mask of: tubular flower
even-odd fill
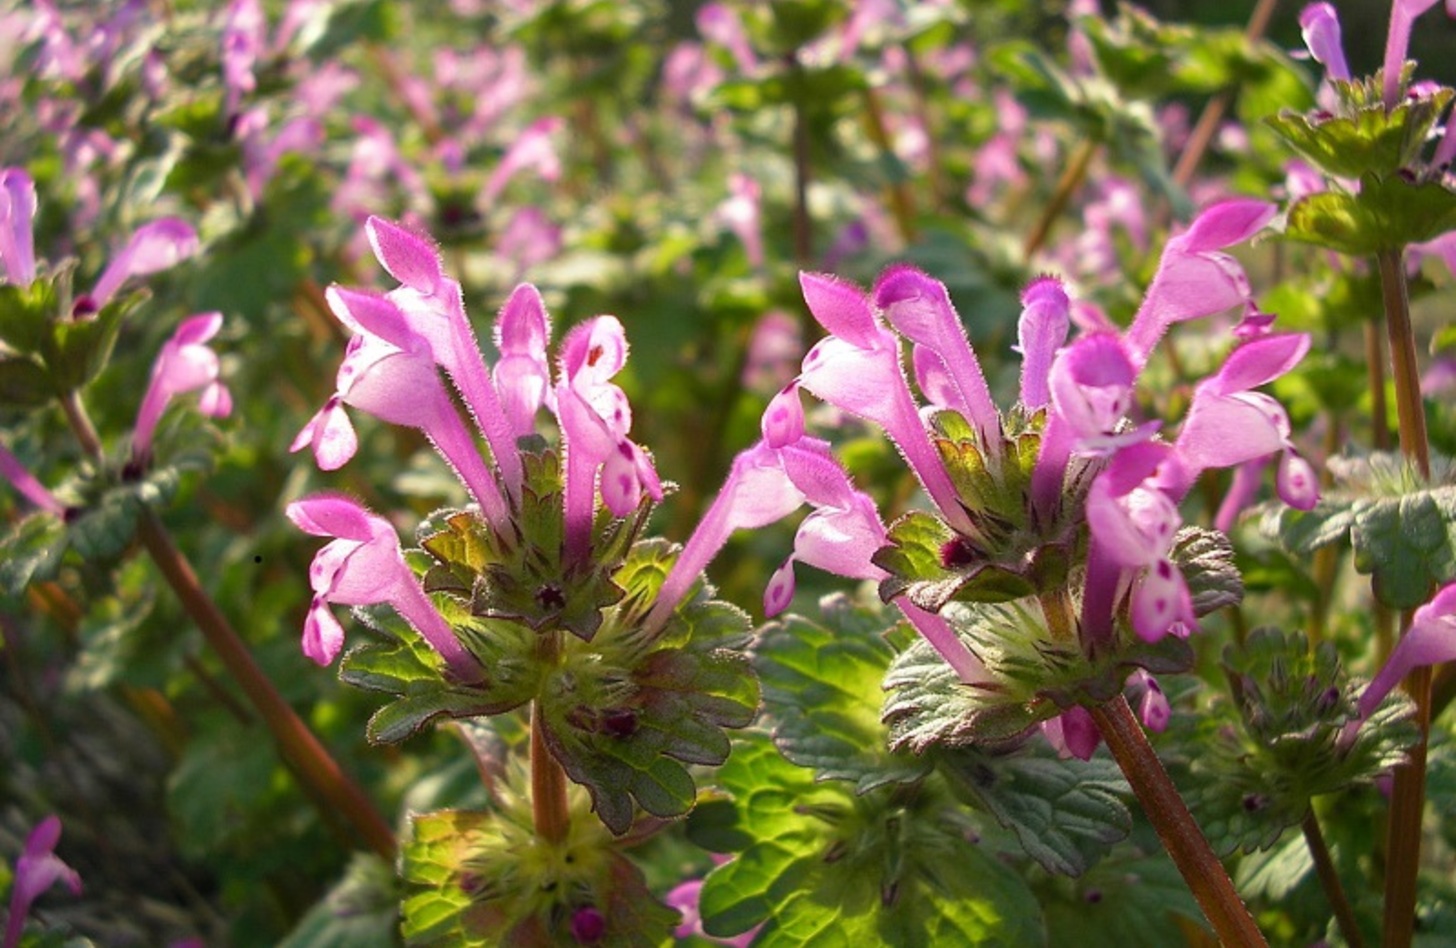
[[[402,285],[386,295],[404,313],[410,328],[427,342],[433,360],[443,367],[460,393],[490,447],[509,494],[516,497],[522,476],[521,463],[515,445],[515,436],[464,310],[460,284],[443,273],[438,252],[429,241],[398,224],[371,216],[364,227],[378,262]]]
[[[1302,359],[1311,344],[1308,334],[1269,334],[1249,341],[1234,349],[1218,372],[1197,385],[1191,406],[1175,444],[1187,486],[1206,468],[1236,466],[1275,454],[1281,454],[1276,484],[1280,499],[1297,509],[1310,510],[1318,500],[1318,480],[1310,464],[1296,453],[1290,440],[1290,424],[1284,409],[1271,397],[1251,390],[1285,374]]]
[[[36,267],[33,245],[33,222],[37,207],[36,193],[33,181],[22,169],[7,168],[0,172],[0,259],[8,283],[19,286],[27,286],[34,280]]]
[[[62,515],[65,509],[63,505],[7,448],[0,444],[0,475],[10,482],[26,499],[39,508],[55,515]]]
[[[1181,480],[1177,458],[1167,445],[1148,442],[1121,450],[1092,484],[1087,500],[1087,517],[1094,544],[1088,559],[1100,558],[1116,566],[1124,579],[1132,574],[1130,616],[1133,629],[1144,641],[1155,641],[1170,633],[1185,637],[1198,627],[1189,590],[1177,566],[1169,558],[1175,534],[1182,522],[1176,506],[1164,488]],[[1099,601],[1101,597],[1088,597],[1083,603]]]
[[[8,917],[3,944],[4,948],[17,948],[24,929],[24,922],[32,904],[39,896],[58,882],[62,883],[75,895],[81,894],[82,886],[79,874],[54,854],[54,849],[59,840],[62,829],[61,820],[53,815],[45,818],[28,834],[23,851],[15,866]]]
[[[461,682],[477,682],[484,676],[478,662],[459,642],[449,624],[435,608],[403,558],[393,526],[352,499],[338,494],[317,494],[290,504],[285,512],[297,527],[312,535],[334,538],[314,555],[309,575],[314,595],[304,627],[303,651],[321,666],[332,662],[343,646],[343,630],[329,609],[330,604],[351,605],[388,604],[419,632],[444,661],[451,676]]]
[[[1339,740],[1347,747],[1361,724],[1370,717],[1393,689],[1414,670],[1456,660],[1456,582],[1441,588],[1429,602],[1415,611],[1410,626],[1400,639],[1385,665],[1363,691],[1358,702],[1358,718],[1347,725]]]
[[[418,428],[426,435],[455,470],[492,523],[502,523],[508,512],[493,475],[481,458],[438,375],[428,342],[412,330],[404,314],[387,298],[333,286],[326,294],[333,313],[356,333],[338,372],[336,393],[296,437],[289,450],[296,451],[311,445],[321,469],[334,470],[350,460],[358,442],[340,405],[349,404],[387,422]]]
[[[818,342],[804,358],[799,384],[833,406],[878,424],[900,450],[944,516],[956,529],[968,532],[971,526],[942,462],[932,444],[901,369],[899,338],[883,326],[867,298],[857,288],[828,276],[802,273],[799,280],[811,314],[832,334]]]
[[[550,334],[549,321],[539,293],[531,284],[522,284],[514,290],[499,314],[495,329],[495,343],[502,357],[493,370],[493,381],[505,415],[515,436],[519,437],[534,432],[536,411],[552,396],[547,350]]]
[[[1032,281],[1021,294],[1023,310],[1018,323],[1018,345],[1014,348],[1022,357],[1020,395],[1022,404],[1028,409],[1035,410],[1046,406],[1051,402],[1050,379],[1051,367],[1056,353],[1064,344],[1071,325],[1070,300],[1061,281],[1055,277],[1045,276]]]
[[[1203,210],[1184,233],[1168,241],[1153,280],[1125,338],[1127,353],[1135,368],[1140,370],[1169,325],[1210,315],[1238,305],[1253,309],[1250,286],[1241,265],[1222,249],[1249,239],[1269,222],[1279,209],[1271,203],[1249,199],[1234,199],[1214,204]]]
[[[222,326],[222,313],[213,312],[196,315],[182,322],[171,338],[164,345],[153,365],[150,381],[140,408],[133,435],[132,454],[134,462],[143,463],[148,455],[156,426],[168,403],[177,396],[192,391],[200,391],[199,411],[213,417],[226,417],[233,409],[230,393],[220,379],[220,367],[217,354],[205,344],[213,338]]]
[[[625,364],[628,350],[624,329],[614,316],[599,316],[574,328],[563,340],[560,358],[560,376],[556,390],[556,408],[566,450],[565,520],[567,549],[569,556],[584,557],[590,534],[599,474],[602,501],[615,516],[625,516],[637,507],[644,492],[657,501],[662,497],[661,485],[649,456],[626,437],[631,428],[631,409],[624,391],[610,381]]]
[[[74,306],[75,315],[82,315],[102,310],[128,278],[156,273],[170,268],[196,253],[198,246],[197,234],[189,224],[178,218],[162,218],[141,226],[135,231],[122,251],[115,256],[104,270],[90,294],[78,298]]]

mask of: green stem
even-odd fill
[[[1162,765],[1124,697],[1120,696],[1089,709],[1112,753],[1127,778],[1168,853],[1183,876],[1220,941],[1226,946],[1267,946],[1267,942]]]
[[[1091,162],[1101,142],[1095,138],[1087,138],[1080,141],[1071,155],[1050,199],[1033,229],[1023,244],[1023,256],[1028,260],[1044,245],[1055,223],[1084,179]]]
[[[1432,673],[1429,667],[1412,672],[1402,684],[1416,705],[1416,722],[1423,736],[1408,754],[1408,763],[1395,769],[1387,836],[1388,843],[1383,944],[1390,948],[1405,948],[1412,942],[1417,894],[1417,880],[1422,838],[1427,743],[1426,736],[1429,729]],[[1403,263],[1403,249],[1381,251],[1377,256],[1396,399],[1399,439],[1402,453],[1415,464],[1423,479],[1430,480],[1430,464],[1424,408],[1420,392],[1415,342],[1410,320],[1408,291]],[[1410,626],[1411,612],[1402,614],[1402,635]]]
[[[1301,826],[1320,881],[1332,908],[1341,933],[1350,948],[1365,948],[1362,934],[1337,872],[1312,806],[1304,817]]]

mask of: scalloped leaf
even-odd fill
[[[1115,843],[1127,837],[1132,827],[1131,814],[1123,800],[1132,793],[1115,762],[1100,758],[1087,761],[1059,760],[1045,741],[1032,741],[1011,755],[994,755],[975,748],[960,748],[938,755],[938,764],[956,795],[990,813],[1002,826],[1012,831],[1029,856],[1049,872],[1080,876],[1104,857]]]
[[[643,947],[662,945],[680,917],[650,894],[640,871],[619,853],[577,799],[567,839],[556,845],[537,838],[530,821],[529,805],[510,790],[503,813],[444,811],[413,817],[413,831],[402,852],[401,877],[407,889],[401,929],[409,948],[471,948],[505,944],[527,948],[543,948],[576,943],[569,928],[575,911],[590,907],[600,911],[606,926],[599,945]]]
[[[1368,256],[1429,240],[1456,227],[1456,193],[1436,181],[1412,182],[1398,175],[1381,178],[1368,175],[1362,179],[1360,192],[1326,191],[1304,196],[1288,209],[1284,237],[1354,256]]]
[[[1241,574],[1236,564],[1234,550],[1226,535],[1220,532],[1196,527],[1183,527],[1175,536],[1170,558],[1180,568],[1191,595],[1195,614],[1201,618],[1223,607],[1239,604],[1243,598],[1243,583]]]
[[[439,657],[415,631],[400,621],[387,619],[382,609],[367,610],[359,607],[354,614],[381,633],[383,641],[355,647],[345,654],[340,666],[339,679],[357,687],[394,695],[396,699],[377,710],[368,722],[367,735],[372,744],[397,743],[419,732],[427,723],[442,716],[458,718],[500,713],[524,704],[535,695],[540,672],[521,656],[528,654],[535,637],[527,630],[504,623],[483,624],[484,630],[466,628],[455,622],[468,648],[480,659],[489,676],[483,684],[466,687],[453,685],[443,678]]]
[[[0,542],[0,594],[7,598],[20,596],[31,582],[53,578],[68,547],[68,535],[66,527],[60,519],[47,513],[35,512],[16,522]]]
[[[966,685],[927,642],[917,641],[895,658],[885,679],[886,699],[882,717],[890,726],[890,747],[921,753],[935,745],[997,745],[1054,716],[1072,704],[1104,701],[1121,692],[1126,676],[1137,666],[1158,674],[1186,671],[1193,665],[1193,653],[1187,641],[1172,635],[1149,644],[1128,633],[1094,664],[1086,658],[1077,642],[1052,639],[1034,602],[955,604],[943,613],[990,673],[990,682]]]
[[[690,835],[721,839],[735,836],[743,843],[736,856],[710,873],[702,887],[700,905],[705,931],[719,937],[737,936],[760,926],[753,944],[774,948],[812,943],[830,933],[847,943],[885,944],[1032,945],[1043,943],[1040,910],[1024,881],[992,853],[968,841],[940,789],[882,786],[857,797],[845,782],[814,782],[813,773],[782,758],[765,735],[751,733],[739,740],[719,779],[734,798],[731,809],[719,808],[703,815],[716,824],[704,835],[697,812],[689,821]]]
[[[1367,175],[1390,176],[1416,159],[1435,123],[1452,97],[1451,89],[1442,89],[1435,94],[1417,99],[1405,98],[1388,114],[1379,98],[1368,104],[1353,100],[1365,98],[1365,90],[1340,82],[1336,87],[1346,98],[1344,114],[1330,116],[1326,113],[1306,114],[1284,111],[1265,120],[1288,144],[1329,175],[1340,178],[1361,179]]]
[[[670,563],[669,546],[657,540],[640,543],[615,577],[624,592],[623,606],[608,617],[592,641],[566,640],[559,664],[548,672],[539,693],[547,743],[571,779],[586,786],[599,817],[616,834],[626,833],[634,819],[633,801],[654,816],[667,818],[684,814],[693,804],[697,789],[686,765],[717,765],[727,758],[731,744],[723,729],[744,727],[752,721],[759,703],[759,688],[744,650],[752,628],[746,614],[736,607],[710,598],[706,588],[676,611],[659,635],[645,636],[639,621],[652,602]]]
[[[1375,595],[1382,603],[1397,609],[1415,608],[1428,600],[1436,586],[1456,579],[1456,467],[1448,458],[1432,458],[1432,482],[1426,483],[1402,457],[1383,452],[1360,458],[1332,458],[1328,464],[1337,484],[1311,512],[1273,509],[1264,516],[1260,528],[1295,553],[1307,553],[1349,534],[1354,550],[1354,563],[1359,572],[1372,575]]]
[[[1171,861],[1161,852],[1147,857],[1125,850],[1109,858],[1076,880],[1056,878],[1042,888],[1049,945],[1075,945],[1079,948],[1125,948],[1136,945],[1175,945],[1199,943],[1192,939],[1190,929],[1207,932],[1205,919],[1188,887]],[[1203,935],[1207,943],[1212,944],[1212,934]]]
[[[820,602],[822,625],[793,614],[760,630],[754,648],[754,664],[762,684],[765,710],[773,721],[773,739],[780,752],[794,764],[814,770],[818,779],[852,780],[860,793],[884,783],[912,781],[922,777],[931,769],[928,761],[889,752],[884,725],[880,722],[881,682],[895,653],[881,634],[888,624],[878,611],[854,605],[845,595],[837,594]]]

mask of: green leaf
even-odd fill
[[[1243,584],[1240,572],[1234,560],[1234,550],[1226,535],[1220,532],[1196,527],[1185,527],[1175,536],[1170,558],[1181,570],[1192,597],[1194,613],[1201,618],[1225,606],[1236,605],[1243,599]]]
[[[39,279],[26,288],[12,284],[0,285],[0,340],[18,354],[33,354],[38,350],[52,320],[60,316],[58,294],[54,280]]]
[[[876,610],[857,608],[841,593],[820,602],[823,625],[792,615],[759,631],[753,659],[763,687],[765,709],[773,723],[773,740],[783,755],[797,765],[815,770],[817,778],[855,781],[861,792],[886,782],[917,780],[931,769],[927,760],[889,753],[885,726],[879,720],[882,680],[894,653],[881,634],[887,624]]]
[[[399,919],[399,895],[394,869],[389,863],[372,854],[355,853],[341,880],[299,922],[278,948],[390,948],[396,944]]]
[[[1094,662],[1088,660],[1077,641],[1057,639],[1049,633],[1035,599],[1008,603],[951,604],[942,614],[984,664],[989,680],[966,685],[929,644],[919,639],[894,660],[884,682],[888,695],[882,716],[890,726],[890,746],[920,753],[935,745],[998,745],[1073,704],[1103,701],[1121,692],[1126,677],[1135,666],[1160,674],[1184,671],[1192,666],[1193,655],[1187,641],[1172,635],[1150,644],[1124,630],[1116,648],[1109,649]]]
[[[1033,741],[1011,754],[997,755],[975,748],[959,748],[938,754],[938,763],[956,795],[990,813],[1004,827],[1011,830],[1027,853],[1049,872],[1080,876],[1107,854],[1113,844],[1127,836],[1132,826],[1131,814],[1122,800],[1131,793],[1115,762],[1099,758],[1087,761],[1059,760],[1044,741]]]
[[[1442,88],[1436,94],[1415,99],[1405,98],[1388,114],[1380,100],[1368,103],[1351,101],[1352,96],[1365,92],[1340,82],[1336,88],[1347,97],[1341,113],[1330,117],[1327,113],[1299,114],[1287,110],[1264,120],[1294,148],[1330,176],[1351,179],[1365,179],[1370,175],[1393,178],[1400,169],[1410,166],[1416,159],[1435,123],[1452,97],[1452,90]]]
[[[1022,879],[991,853],[969,841],[948,796],[935,786],[883,785],[858,796],[844,781],[815,783],[812,772],[789,764],[763,735],[749,734],[736,743],[733,756],[720,772],[721,784],[733,795],[738,831],[746,843],[732,860],[716,868],[705,880],[699,903],[706,932],[721,937],[739,935],[762,923],[754,945],[779,946],[860,941],[869,944],[1035,945],[1043,942],[1039,909]],[[699,815],[689,820],[690,835]]]
[[[465,717],[499,713],[524,704],[534,696],[537,682],[534,666],[513,656],[504,644],[520,638],[507,623],[483,623],[462,628],[467,619],[457,618],[456,630],[466,636],[466,644],[481,660],[488,676],[484,683],[462,687],[444,681],[440,658],[414,630],[403,623],[386,621],[383,611],[359,609],[354,613],[380,632],[382,641],[352,648],[341,661],[339,678],[356,687],[393,694],[398,698],[380,708],[370,719],[366,733],[372,743],[395,743],[412,736],[432,720],[442,716]],[[490,661],[493,651],[500,660]]]
[[[1405,459],[1385,452],[1362,457],[1335,457],[1327,464],[1337,483],[1311,512],[1275,508],[1265,513],[1260,528],[1295,553],[1304,554],[1348,535],[1353,545],[1355,566],[1361,573],[1372,574],[1375,597],[1392,608],[1411,609],[1427,601],[1437,586],[1456,579],[1456,468],[1447,458],[1432,458],[1432,479],[1426,483]]]
[[[52,322],[50,338],[43,340],[41,348],[55,389],[63,393],[82,388],[96,378],[108,362],[124,317],[145,297],[145,293],[133,293],[108,304],[92,318]]]
[[[131,542],[135,534],[137,520],[143,509],[137,489],[131,485],[120,485],[106,490],[97,501],[88,505],[68,523],[68,533],[71,546],[86,560],[106,560],[120,555]]]
[[[0,358],[0,408],[34,409],[48,405],[56,396],[56,390],[49,374],[44,367],[29,357],[16,356]]]
[[[1356,256],[1368,256],[1429,240],[1456,227],[1456,193],[1436,181],[1412,182],[1397,174],[1383,178],[1366,175],[1358,193],[1331,190],[1309,195],[1298,200],[1288,210],[1284,234],[1288,238]]]
[[[560,661],[548,672],[539,694],[547,744],[572,779],[587,786],[599,817],[614,833],[625,833],[633,820],[633,800],[654,817],[676,817],[691,808],[697,790],[686,764],[720,765],[731,748],[723,729],[744,727],[751,722],[759,702],[758,685],[744,653],[750,630],[748,616],[734,606],[708,598],[706,589],[678,608],[658,635],[646,635],[641,623],[671,562],[667,545],[659,541],[640,542],[614,579],[625,592],[621,605],[605,617],[601,629],[589,643],[570,636],[561,645]]]
[[[25,517],[16,523],[0,541],[0,596],[7,598],[20,596],[31,582],[53,578],[67,548],[67,531],[62,521],[53,515],[37,512]]]
[[[1126,948],[1138,945],[1179,945],[1191,943],[1187,929],[1204,927],[1203,916],[1181,876],[1168,858],[1160,854],[1148,857],[1129,854],[1109,859],[1078,879],[1054,878],[1046,887],[1042,902],[1046,912],[1048,944],[1077,946],[1081,948]]]

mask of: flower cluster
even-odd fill
[[[1271,332],[1270,318],[1256,309],[1243,268],[1223,249],[1248,239],[1272,218],[1274,206],[1254,200],[1232,200],[1209,206],[1183,234],[1170,239],[1142,304],[1127,330],[1090,329],[1068,343],[1072,304],[1060,280],[1044,276],[1026,287],[1018,337],[1023,364],[1020,403],[1004,416],[997,408],[944,285],[909,266],[890,268],[867,294],[832,277],[805,273],[801,279],[808,308],[830,334],[805,356],[800,376],[770,408],[767,444],[783,443],[803,431],[796,387],[883,429],[925,488],[940,521],[938,574],[955,582],[921,583],[896,550],[908,541],[898,522],[885,537],[874,509],[821,495],[821,512],[802,526],[795,556],[850,575],[882,579],[881,595],[931,618],[950,600],[995,601],[1031,596],[1040,602],[1052,638],[1075,637],[1093,662],[1123,650],[1119,616],[1137,638],[1152,644],[1169,635],[1185,637],[1198,627],[1192,596],[1172,552],[1183,523],[1178,506],[1202,471],[1281,458],[1276,486],[1285,503],[1307,510],[1317,499],[1317,478],[1291,444],[1289,419],[1277,401],[1255,390],[1290,370],[1310,347],[1307,334]],[[1140,373],[1169,326],[1237,307],[1242,311],[1231,352],[1220,369],[1197,386],[1187,416],[1172,439],[1159,437],[1162,421],[1136,421],[1135,390]],[[995,679],[974,655],[959,656],[953,633],[934,641],[967,683],[996,690]],[[855,572],[818,554],[821,549],[851,550],[851,536],[889,547],[872,554],[872,569]],[[1166,702],[1148,675],[1137,677],[1150,725],[1166,721]],[[914,388],[902,369],[902,342],[909,342]],[[770,589],[771,607],[784,599],[778,576]]]

